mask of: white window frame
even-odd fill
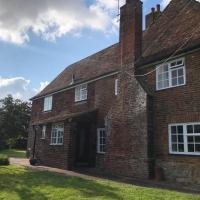
[[[187,126],[190,125],[194,126],[195,125],[200,125],[200,122],[192,122],[190,123],[181,123],[169,124],[168,127],[169,146],[169,153],[172,154],[189,155],[200,155],[200,152],[189,152],[188,149],[188,144],[190,144],[190,142],[188,142],[188,137],[191,136],[196,137],[194,136],[200,137],[200,133],[187,133]],[[174,126],[183,126],[183,140],[184,148],[184,152],[173,151],[172,148],[172,138],[171,127],[173,127]],[[193,144],[195,145],[196,144],[200,144],[200,142],[194,142]],[[178,145],[178,142],[177,143]]]
[[[83,84],[78,86],[75,88],[75,102],[77,102],[87,100],[87,84]]]
[[[45,112],[53,110],[52,109],[53,96],[46,96],[44,99],[44,104],[43,111]]]
[[[53,124],[52,126],[51,137],[51,141],[50,145],[63,145],[64,131],[64,123],[60,123],[58,124]]]
[[[156,89],[157,91],[166,89],[171,88],[182,86],[186,84],[186,71],[185,58],[179,58],[177,59],[176,59],[166,63],[164,63],[156,67]],[[167,81],[169,81],[169,85],[165,87],[159,88],[159,80],[158,82],[159,70],[163,67],[166,66],[168,67],[168,76],[169,80]],[[183,70],[183,84],[178,84],[174,86],[173,87],[172,80],[172,72],[176,70],[177,70],[182,68]],[[177,62],[179,61],[182,61],[183,63],[183,65],[179,65],[171,66],[172,63]],[[180,77],[182,77],[181,75]]]
[[[117,96],[119,93],[119,79],[115,79],[115,95]]]
[[[104,128],[98,128],[97,131],[97,153],[99,154],[103,154],[107,153],[101,149],[101,148],[103,145],[105,150],[106,146],[106,135],[107,137],[106,133],[106,129]],[[103,137],[101,136],[102,130],[104,132],[105,136]],[[105,143],[102,143],[102,140],[100,140],[104,138],[105,139]]]
[[[42,126],[41,139],[45,139],[46,137],[46,125],[44,125]]]

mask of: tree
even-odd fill
[[[9,95],[3,99],[0,100],[0,139],[2,143],[7,145],[11,147],[15,144],[18,139],[23,138],[27,138],[28,136],[28,129],[30,120],[31,104],[28,102],[24,102],[18,99],[14,99],[11,95]]]

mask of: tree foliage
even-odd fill
[[[28,102],[24,102],[18,99],[14,99],[11,95],[9,95],[5,98],[0,100],[0,139],[2,144],[5,144],[11,146],[15,143],[17,139],[22,138],[27,138],[28,136],[28,129],[30,120],[31,104]]]

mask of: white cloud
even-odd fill
[[[37,88],[39,89],[31,89],[30,86],[30,80],[28,80],[23,77],[22,77],[4,78],[0,77],[0,99],[5,97],[10,94],[15,98],[21,99],[24,100],[28,100],[42,90],[47,86],[49,82],[48,81],[42,82],[41,82],[39,87]]]
[[[12,94],[14,98],[25,99],[26,99],[28,90],[28,86],[30,82],[30,81],[23,78],[24,77],[7,78],[1,78],[0,76],[0,98],[3,98],[9,94]]]
[[[5,41],[18,44],[22,44],[30,40],[29,35],[30,31],[40,36],[44,39],[49,40],[54,40],[58,37],[60,37],[68,33],[75,33],[80,32],[84,28],[100,31],[107,32],[116,28],[115,26],[114,19],[117,13],[117,0],[95,0],[90,6],[86,6],[83,0],[77,0],[73,1],[69,0],[27,0],[0,0],[0,39]],[[124,4],[124,0],[120,0],[122,6],[123,2]]]
[[[164,9],[168,4],[169,4],[171,0],[162,0],[161,5]]]
[[[35,88],[34,90],[36,94],[43,90],[49,83],[50,82],[46,81],[44,82],[40,82],[40,87],[39,88]]]

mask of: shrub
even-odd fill
[[[31,158],[29,161],[31,165],[36,165],[37,161],[37,159]]]
[[[0,165],[9,165],[9,160],[8,156],[2,155],[0,155]]]

